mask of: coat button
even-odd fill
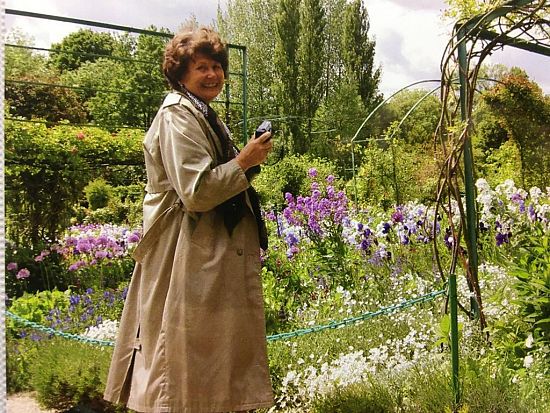
[[[242,256],[244,251],[242,250],[244,249],[239,249],[241,248],[237,249],[237,255]]]

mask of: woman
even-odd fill
[[[269,132],[250,140],[240,153],[235,150],[225,126],[208,105],[221,92],[228,68],[228,58],[225,46],[214,31],[205,27],[184,31],[176,35],[166,47],[163,69],[173,91],[167,95],[144,140],[144,152],[148,180],[144,202],[144,237],[133,254],[137,262],[127,296],[104,396],[108,401],[125,404],[138,412],[170,412],[185,413],[242,411],[271,406],[273,401],[267,358],[263,302],[260,276],[259,248],[266,244],[257,198],[245,172],[264,161],[272,147]]]

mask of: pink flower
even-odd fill
[[[16,274],[16,278],[19,279],[24,279],[29,277],[30,276],[30,272],[27,268],[23,268]]]
[[[7,270],[9,271],[13,271],[18,269],[18,267],[17,263],[13,262],[11,262],[7,264]]]

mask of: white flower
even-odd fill
[[[527,338],[525,342],[525,346],[528,348],[531,348],[533,346],[534,340],[532,333],[530,333]]]
[[[527,355],[524,359],[523,364],[526,369],[529,369],[532,364],[534,360],[533,356],[531,355]]]
[[[88,327],[82,335],[85,337],[97,340],[104,340],[108,341],[111,340],[115,340],[118,332],[118,321],[106,319],[100,324],[97,327],[95,326]]]

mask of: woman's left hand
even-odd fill
[[[273,146],[271,138],[271,132],[266,132],[257,138],[252,137],[237,156],[236,159],[239,165],[245,171],[254,166],[263,163],[266,159]]]

